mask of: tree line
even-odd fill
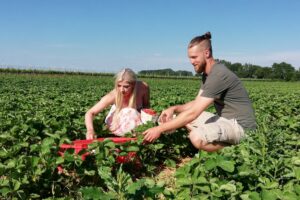
[[[284,62],[279,63],[275,63],[270,67],[263,67],[256,65],[249,64],[233,63],[223,60],[218,60],[222,63],[223,63],[240,78],[244,78],[263,79],[282,80],[287,81],[299,81],[300,79],[300,69],[296,70],[292,65]]]
[[[189,71],[181,70],[175,71],[169,68],[165,68],[167,69],[150,70],[142,70],[138,72],[138,75],[151,76],[155,75],[164,76],[193,76],[193,73]]]
[[[224,64],[240,78],[259,79],[283,80],[286,81],[300,81],[300,69],[296,70],[292,65],[284,62],[279,63],[275,63],[270,67],[262,67],[258,65],[236,63],[232,63],[224,60],[216,60]],[[158,75],[159,76],[194,76],[192,72],[188,71],[181,70],[179,71],[175,71],[169,68],[165,69],[153,70],[143,70],[138,72],[139,75],[150,76]],[[195,76],[199,76],[196,73]]]
[[[290,64],[283,62],[279,63],[275,63],[270,67],[262,67],[258,65],[236,63],[232,63],[228,61],[222,60],[216,60],[224,64],[240,78],[257,79],[261,80],[263,79],[272,80],[295,81],[300,81],[300,68],[297,70]],[[19,73],[42,74],[65,74],[82,75],[109,76],[113,76],[113,73],[100,73],[82,72],[76,71],[78,72],[67,71],[49,70],[27,69],[4,68],[0,68],[0,73]],[[195,76],[199,76],[198,74],[194,74],[189,71],[181,70],[175,71],[170,68],[165,69],[151,70],[142,70],[138,72],[138,77],[169,77],[186,78]]]

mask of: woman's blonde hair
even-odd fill
[[[128,107],[136,109],[136,96],[137,86],[136,88],[137,82],[137,78],[135,73],[131,69],[127,68],[126,68],[122,70],[115,75],[115,87],[116,95],[115,102],[116,110],[115,110],[112,122],[112,126],[111,129],[117,129],[118,121],[118,115],[122,108],[123,102],[123,96],[119,90],[118,89],[118,83],[121,81],[125,81],[129,83],[133,86],[133,90],[129,100]]]

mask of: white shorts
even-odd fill
[[[229,120],[225,118],[219,116],[212,113],[207,112],[203,112],[200,116],[186,126],[191,130],[189,131],[196,131],[200,136],[202,140],[208,143],[237,144],[242,140],[245,135],[244,132],[243,128],[237,123],[236,119],[231,119]]]

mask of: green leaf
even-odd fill
[[[161,143],[159,144],[155,144],[154,146],[154,150],[158,150],[163,148],[164,146],[165,145]]]
[[[56,139],[60,139],[60,135],[56,133],[54,134],[52,134],[47,132],[44,134],[52,138]]]
[[[63,163],[64,162],[64,158],[62,157],[58,157],[56,160],[56,164],[58,165]]]
[[[30,152],[39,151],[39,145],[35,144],[34,144],[30,146]]]
[[[147,178],[145,180],[145,185],[146,185],[150,188],[154,186],[155,185],[155,181],[153,179]]]
[[[96,200],[100,199],[103,200],[110,200],[111,198],[111,196],[110,195],[106,195],[100,188],[94,187],[84,187],[80,189],[80,191],[82,194],[84,198],[84,199],[91,200],[89,199]]]
[[[48,147],[54,144],[54,139],[49,137],[45,138],[42,142],[42,146],[47,146]]]
[[[297,194],[300,195],[300,185],[298,184],[296,185],[294,185],[294,189]]]
[[[40,198],[40,195],[35,193],[31,193],[30,196],[31,198],[36,199]]]
[[[1,177],[0,181],[0,185],[1,187],[5,186],[9,186],[10,181],[7,179],[2,179]]]
[[[36,167],[38,164],[41,158],[39,157],[34,156],[30,158],[30,161],[31,167]]]
[[[267,183],[264,188],[267,189],[277,188],[279,185],[279,183],[275,181],[269,183]]]
[[[239,171],[238,174],[240,176],[249,176],[250,174],[250,172],[248,171]]]
[[[94,171],[96,170],[86,170],[85,168],[84,173],[84,174],[90,176],[94,176],[96,172]]]
[[[250,200],[249,195],[250,194],[241,194],[240,197],[242,200]]]
[[[189,165],[185,165],[185,166],[178,168],[175,173],[175,177],[179,179],[186,179],[188,174],[190,173],[190,167]]]
[[[189,193],[191,193],[190,188],[184,188],[180,190],[177,194],[176,198],[181,200],[182,198],[182,200],[185,199],[190,199],[191,194]]]
[[[228,184],[222,185],[220,187],[221,192],[223,190],[225,190],[231,192],[231,193],[236,192],[236,186],[235,185],[231,183],[226,183]]]
[[[188,186],[192,185],[190,178],[185,178],[187,179],[180,178],[182,179],[177,179],[176,181],[176,185],[180,186],[180,187],[184,186]]]
[[[291,161],[293,165],[295,165],[299,167],[300,167],[300,158],[298,157],[292,157]]]
[[[105,139],[104,142],[105,144],[104,145],[105,147],[109,147],[110,149],[114,149],[116,145],[115,144],[113,141]]]
[[[213,169],[217,167],[217,163],[215,159],[210,159],[206,161],[205,164],[205,169],[208,170],[208,171]]]
[[[226,160],[223,161],[219,163],[218,162],[218,166],[222,168],[223,170],[228,172],[232,172],[234,171],[234,167],[235,163],[234,161],[224,161]]]
[[[50,153],[50,149],[54,144],[55,143],[53,138],[47,137],[49,138],[45,138],[42,143],[41,146],[41,153],[44,154]]]
[[[295,193],[290,191],[285,191],[283,194],[284,199],[291,200],[299,200],[299,196]]]
[[[6,165],[7,170],[8,169],[15,168],[16,164],[16,160],[15,159],[12,159],[8,160],[8,161]]]
[[[167,159],[163,162],[165,163],[167,167],[174,167],[175,169],[176,165],[176,162],[174,160],[170,159]]]
[[[277,195],[275,191],[273,190],[262,190],[261,194],[262,200],[273,200],[277,199]]]
[[[101,166],[99,167],[98,168],[98,173],[101,177],[102,178],[105,180],[111,180],[112,176],[111,175],[111,168],[106,166]]]
[[[294,170],[295,176],[297,180],[300,180],[300,167],[295,167]]]
[[[0,193],[5,197],[9,192],[11,192],[9,188],[8,187],[4,187],[0,189]]]
[[[15,138],[11,136],[10,133],[1,133],[0,136],[1,139],[8,140],[10,139],[11,140]]]
[[[20,188],[21,184],[21,182],[17,180],[13,179],[12,181],[13,183],[14,191],[16,191]]]
[[[161,181],[158,181],[156,185],[159,187],[164,187],[165,185],[165,181],[159,180]]]
[[[162,193],[163,193],[164,189],[163,187],[153,186],[155,187],[150,188],[149,191],[154,194],[156,195]]]
[[[124,149],[126,152],[135,152],[139,151],[139,147],[137,146],[130,146]]]
[[[144,179],[141,179],[136,182],[133,182],[133,183],[127,186],[127,192],[130,194],[135,194],[136,192],[137,191],[141,189],[141,188],[144,184]]]
[[[71,153],[75,151],[73,149],[69,149],[65,151],[63,157],[65,161],[72,162],[75,160],[74,158],[74,154],[73,153]]]
[[[245,162],[249,163],[250,161],[250,159],[249,152],[244,149],[242,149],[241,152],[242,158],[243,158]]]
[[[29,184],[28,178],[27,175],[23,175],[25,176],[23,177],[21,183],[25,185],[25,184]]]
[[[6,158],[8,156],[8,152],[3,150],[0,150],[0,158]]]
[[[208,186],[206,185],[202,186],[203,185],[199,186],[199,190],[206,193],[211,193],[211,188]]]
[[[205,177],[201,176],[202,177],[198,177],[196,182],[194,183],[199,184],[204,184],[208,183],[207,179]]]
[[[211,191],[204,192],[211,195],[208,196],[212,197],[210,196],[217,197],[219,198],[211,198],[214,199],[222,199],[223,195],[224,197],[224,192],[219,191],[215,190],[213,191],[209,192]],[[210,200],[208,197],[204,199]]]
[[[192,172],[191,177],[193,183],[194,183],[198,182],[200,175],[201,177],[201,172],[199,168],[200,167],[196,167]]]
[[[255,192],[251,192],[249,195],[249,198],[252,200],[261,200],[259,193]]]

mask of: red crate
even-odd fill
[[[95,141],[99,141],[101,142],[105,139],[109,139],[113,141],[114,143],[121,144],[130,141],[136,140],[138,138],[133,138],[115,137],[111,137],[107,138],[100,138],[88,140],[76,140],[71,143],[73,144],[62,144],[60,147],[59,155],[62,156],[64,155],[65,150],[69,149],[73,149],[75,150],[75,154],[78,154],[81,150],[86,149],[87,149],[89,144]],[[119,163],[124,163],[128,162],[132,160],[136,157],[136,152],[128,152],[127,155],[123,156],[117,156],[116,161]],[[87,152],[81,155],[81,160],[85,160],[86,156],[87,156],[91,153],[89,152]],[[119,149],[115,150],[120,153],[120,151]]]

